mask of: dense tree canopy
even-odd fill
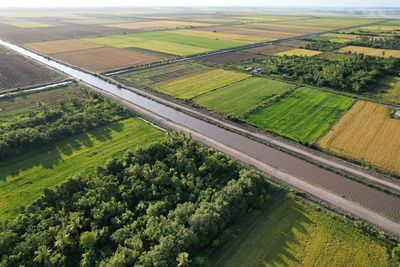
[[[368,47],[386,49],[391,49],[400,50],[400,37],[387,38],[371,37],[361,37],[361,38],[354,40],[347,44],[352,45],[363,46]]]
[[[264,69],[267,73],[283,75],[287,75],[293,79],[307,84],[319,86],[330,87],[338,90],[352,92],[361,92],[375,90],[373,84],[385,75],[392,74],[396,69],[398,65],[398,60],[393,58],[382,58],[360,55],[355,55],[339,60],[333,60],[316,57],[285,56],[283,57],[271,56],[261,59],[256,60],[252,62],[252,66],[256,65]]]
[[[41,146],[81,132],[85,130],[97,127],[125,117],[130,113],[125,109],[110,100],[83,88],[79,96],[71,97],[70,101],[51,108],[45,106],[41,106],[41,110],[37,112],[31,112],[19,118],[15,118],[10,122],[6,122],[0,123],[0,159],[10,156],[18,155],[30,150]]]
[[[197,144],[187,136],[179,134],[171,134],[165,140],[126,154],[121,160],[112,158],[103,166],[84,177],[78,176],[70,179],[53,190],[44,190],[44,196],[35,202],[14,220],[0,225],[0,266],[131,266],[135,265],[146,266],[197,266],[204,261],[204,255],[216,242],[222,231],[250,209],[268,203],[269,193],[274,189],[259,173],[245,168],[232,159],[223,154]]]
[[[303,47],[306,49],[316,50],[318,51],[329,52],[337,50],[345,46],[343,45],[345,44],[331,42],[326,40],[308,40],[309,42]]]

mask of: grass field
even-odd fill
[[[269,99],[282,94],[296,87],[292,84],[265,78],[249,78],[216,90],[202,95],[194,99],[194,102],[209,109],[225,114],[230,114],[239,116]]]
[[[293,49],[286,51],[280,52],[273,54],[276,56],[314,56],[319,54],[322,52],[318,51],[311,50],[298,48],[297,49]]]
[[[400,77],[388,77],[388,78],[384,80],[384,84],[383,85],[385,88],[385,92],[382,92],[378,94],[379,97],[387,101],[400,103]]]
[[[242,73],[230,71],[219,69],[214,69],[203,72],[197,73],[199,74],[190,75],[168,81],[155,84],[154,87],[157,91],[164,93],[171,96],[183,99],[190,99],[202,94],[209,92],[215,89],[220,88],[250,77],[249,75]]]
[[[258,37],[254,35],[253,36],[249,35],[244,35],[229,33],[208,31],[204,29],[200,29],[202,30],[184,30],[174,31],[174,33],[186,36],[199,37],[208,38],[214,40],[223,40],[231,42],[239,42],[235,45],[239,45],[239,43],[245,44],[249,44],[252,43],[265,41],[267,40],[266,38]]]
[[[320,140],[319,145],[323,148],[335,153],[341,155],[369,163],[391,172],[400,173],[400,137],[400,120],[394,119],[390,117],[392,111],[389,107],[371,102],[362,101],[358,101],[324,137]]]
[[[252,124],[264,129],[271,131],[298,141],[304,142],[309,144],[314,142],[332,126],[337,120],[351,105],[353,101],[351,98],[306,87],[304,87],[294,91],[294,92],[275,103],[252,113],[245,119]]]
[[[287,198],[262,214],[248,216],[246,223],[252,226],[251,231],[241,236],[240,243],[230,249],[223,250],[223,254],[228,256],[218,262],[218,266],[230,267],[237,266],[322,266],[390,266],[389,256],[386,247],[370,237],[365,235],[352,226],[333,218],[325,212],[319,211],[314,207],[302,202]],[[242,229],[241,233],[246,233],[246,229]]]
[[[120,75],[119,78],[123,79],[132,83],[136,85],[147,86],[164,81],[164,82],[169,80],[196,73],[203,71],[210,70],[211,68],[201,64],[184,62],[186,63],[172,64],[160,67],[152,68],[148,70],[137,71],[132,73],[128,73]]]
[[[114,35],[101,37],[85,38],[83,40],[94,43],[119,48],[131,48],[133,47],[151,50],[174,55],[187,55],[207,52],[208,51],[232,47],[244,44],[243,43],[235,41],[210,38],[199,36],[179,34],[173,31],[156,31],[152,32],[146,32],[121,35]]]
[[[352,46],[347,46],[338,50],[338,52],[345,53],[349,53],[347,52],[361,54],[372,56],[383,57],[391,57],[400,58],[400,50],[396,50],[382,49],[366,47]]]
[[[25,206],[38,198],[44,188],[50,188],[65,180],[70,176],[78,172],[84,172],[92,167],[103,163],[113,155],[119,155],[128,149],[134,149],[139,145],[147,144],[160,139],[164,135],[160,131],[137,119],[127,119],[68,139],[16,158],[5,160],[0,163],[0,221],[15,216],[20,205]]]
[[[0,121],[10,120],[14,117],[30,111],[35,111],[39,109],[41,104],[48,106],[56,105],[63,101],[67,100],[70,95],[78,94],[77,87],[76,85],[70,85],[68,86],[54,89],[12,97],[0,98]]]
[[[164,21],[156,21],[134,22],[130,22],[105,25],[106,26],[114,27],[117,28],[138,30],[141,29],[149,30],[164,29],[170,29],[188,27],[210,26],[213,24],[199,22],[181,21],[174,21],[166,20]]]

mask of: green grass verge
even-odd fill
[[[6,121],[11,119],[16,116],[21,115],[30,111],[36,111],[40,108],[40,104],[43,104],[47,106],[54,106],[62,102],[67,100],[69,96],[78,94],[77,85],[70,85],[68,86],[39,92],[31,93],[13,97],[0,98],[0,121]]]
[[[179,98],[184,99],[190,99],[197,96],[202,94],[247,78],[251,76],[243,73],[224,70],[222,69],[215,69],[188,76],[168,81],[155,84],[154,87],[157,90],[168,95]]]
[[[225,114],[235,115],[239,116],[265,101],[266,100],[282,94],[294,88],[295,85],[284,82],[266,78],[249,78],[200,96],[194,99],[194,102],[209,109]]]
[[[43,189],[53,187],[77,172],[84,172],[97,165],[103,163],[113,155],[121,155],[124,151],[134,149],[139,145],[147,144],[162,139],[163,133],[138,119],[131,118],[111,124],[80,135],[75,136],[55,144],[27,154],[22,156],[0,162],[0,221],[12,217],[16,215],[20,206],[25,206],[29,204],[39,197]]]
[[[228,244],[217,259],[218,266],[239,266],[243,267],[274,266],[390,266],[389,257],[386,247],[374,239],[362,233],[351,225],[340,221],[323,211],[319,211],[311,205],[288,198],[266,211],[251,214],[241,223],[248,226],[242,228],[236,245]]]
[[[400,103],[400,77],[387,77],[387,78],[378,86],[383,88],[382,89],[378,94],[379,97],[387,101]]]
[[[351,98],[307,87],[304,87],[297,90],[273,104],[265,107],[250,114],[246,120],[252,124],[264,129],[271,131],[298,141],[311,144],[330,128],[332,124],[338,120],[344,111],[350,107],[353,101]]]

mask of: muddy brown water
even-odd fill
[[[75,78],[128,101],[140,107],[151,111],[157,115],[173,122],[191,129],[203,135],[243,153],[311,184],[328,190],[349,200],[356,202],[369,209],[398,222],[400,221],[400,198],[385,193],[348,179],[344,177],[283,152],[240,135],[221,128],[207,122],[201,120],[157,102],[137,94],[124,88],[120,88],[95,76],[48,59],[25,49],[7,42],[0,40],[0,44],[19,53],[57,69]]]

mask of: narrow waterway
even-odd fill
[[[285,153],[238,134],[232,132],[196,118],[155,101],[137,94],[127,89],[120,88],[91,74],[75,69],[39,55],[13,44],[0,40],[0,45],[4,46],[35,60],[52,67],[88,84],[122,99],[126,100],[137,106],[150,111],[160,117],[190,129],[219,143],[223,144],[259,161],[308,183],[329,191],[343,197],[356,203],[396,222],[400,222],[400,198],[385,193],[356,182]]]

